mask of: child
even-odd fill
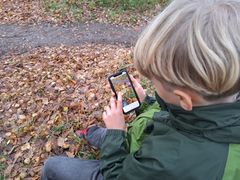
[[[144,139],[139,147],[129,152],[127,148],[124,116],[122,112],[122,99],[120,93],[117,101],[113,98],[103,114],[103,119],[107,129],[100,133],[103,138],[99,138],[101,153],[101,161],[86,161],[58,157],[49,159],[44,167],[42,179],[107,179],[121,180],[148,179],[155,180],[162,179],[166,180],[179,179],[187,180],[218,179],[236,180],[240,178],[240,103],[237,99],[240,88],[240,0],[175,0],[149,25],[137,42],[134,54],[136,68],[144,75],[153,81],[157,93],[156,99],[161,108],[161,112],[155,112],[144,131]],[[92,131],[97,133],[99,127]]]

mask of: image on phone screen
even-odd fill
[[[115,90],[118,95],[118,92],[121,92],[122,96],[122,104],[124,113],[130,112],[131,110],[135,109],[140,106],[139,102],[137,98],[131,83],[128,76],[126,72],[123,71],[122,73],[117,76],[112,76],[110,79]]]

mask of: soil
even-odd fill
[[[76,24],[58,25],[47,23],[43,23],[36,25],[28,25],[8,24],[4,24],[0,25],[0,58],[4,55],[11,54],[21,54],[29,51],[35,48],[44,47],[55,47],[60,45],[73,46],[77,46],[82,45],[87,43],[102,44],[112,44],[116,45],[118,44],[130,47],[134,45],[139,34],[143,27],[133,28],[127,27],[120,25],[103,24],[99,23],[91,24]]]

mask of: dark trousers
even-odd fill
[[[77,158],[71,158],[59,156],[54,156],[56,157],[51,157],[46,161],[42,170],[41,179],[42,180],[103,180],[103,177],[99,169],[99,161],[97,160],[81,160]]]

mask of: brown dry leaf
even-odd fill
[[[29,150],[31,147],[30,143],[26,143],[22,146],[21,147],[21,151]]]
[[[24,164],[30,164],[31,160],[30,158],[26,158],[25,160],[24,158]]]
[[[67,149],[71,146],[69,144],[65,143],[64,143],[62,147],[63,149]]]
[[[60,137],[57,139],[57,144],[59,147],[63,147],[63,146],[65,142],[64,138]]]
[[[21,172],[18,178],[21,179],[22,179],[26,178],[27,174],[26,172]]]
[[[60,137],[57,139],[57,144],[58,146],[64,148],[62,149],[66,149],[69,148],[69,144],[66,143],[64,138]]]
[[[22,120],[26,119],[26,116],[24,115],[19,115],[19,119]]]
[[[7,132],[5,135],[7,137],[9,137],[13,134],[11,132]]]
[[[47,141],[47,143],[45,144],[45,148],[46,152],[51,152],[52,148],[52,141],[51,140]]]
[[[67,151],[65,152],[68,157],[73,158],[75,157],[74,153],[69,151]]]
[[[67,113],[69,108],[66,106],[64,108],[63,106],[63,111]]]
[[[42,102],[44,105],[48,105],[49,101],[48,102],[48,98],[42,98]]]

